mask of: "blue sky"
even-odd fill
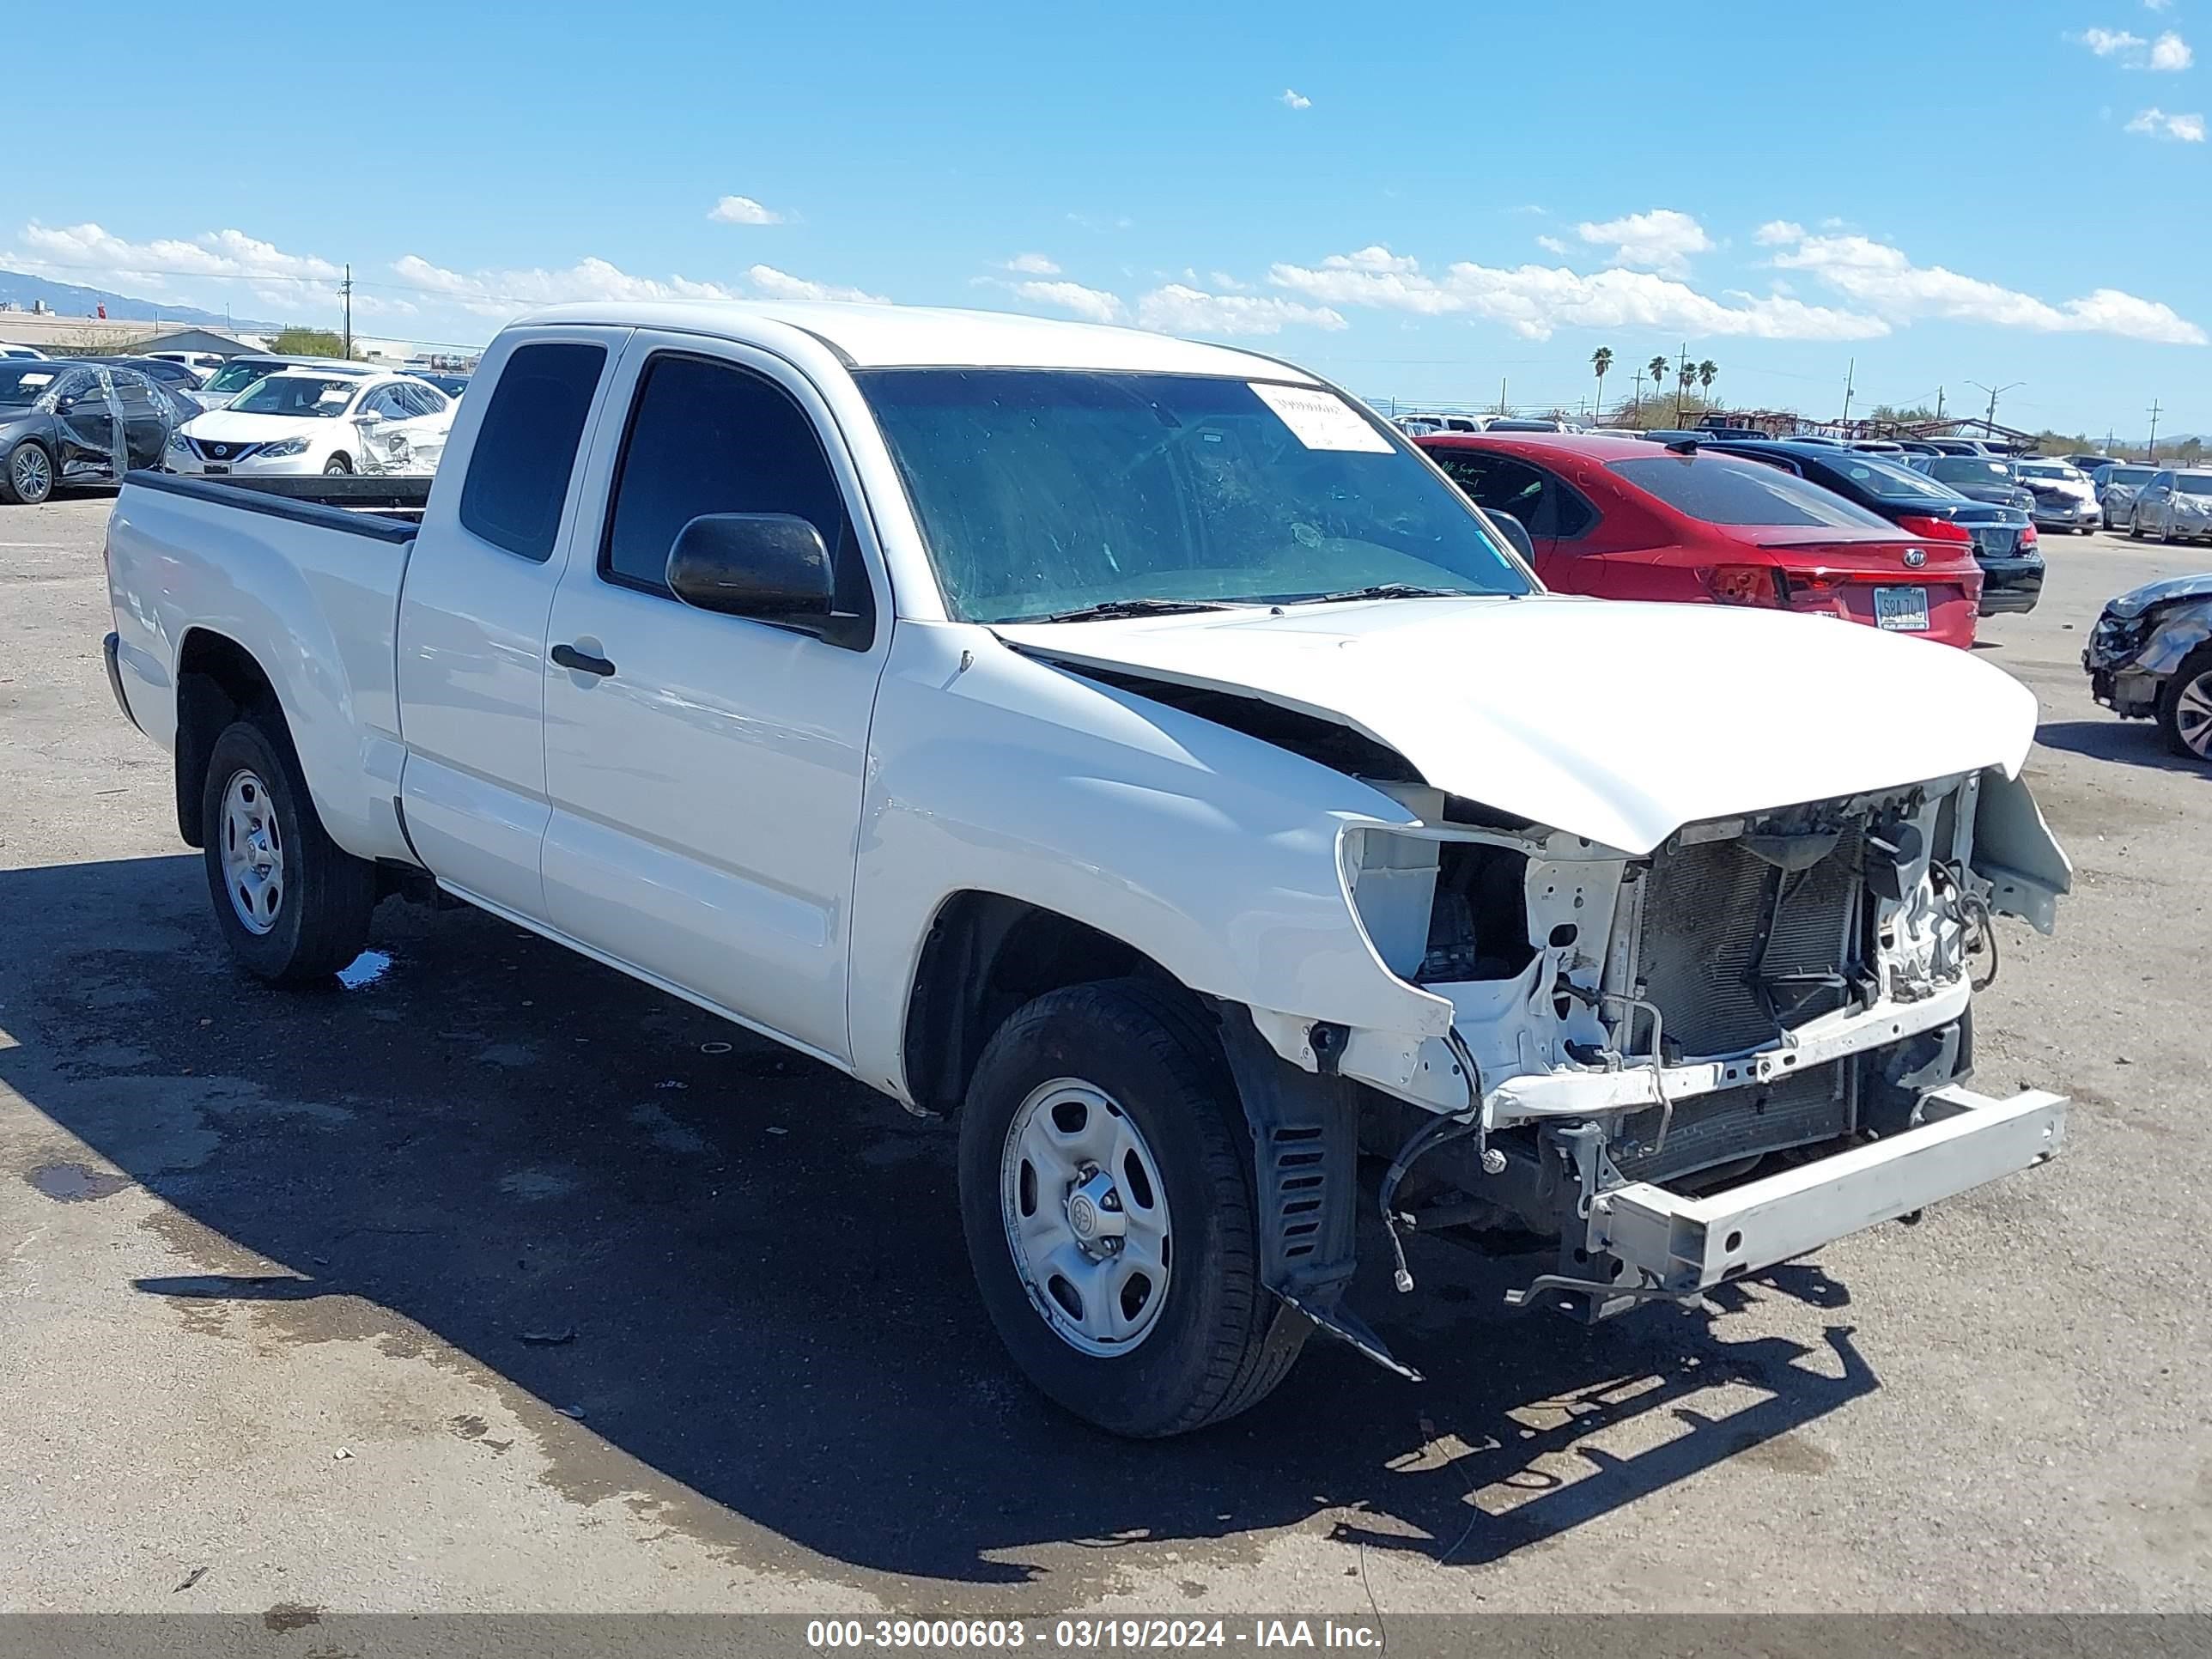
[[[814,6],[411,4],[290,9],[244,41],[178,30],[173,6],[108,5],[103,33],[157,41],[142,83],[173,88],[160,122],[69,123],[65,164],[16,169],[0,210],[0,266],[279,320],[334,321],[334,268],[352,263],[358,332],[395,340],[476,343],[532,301],[654,292],[864,295],[1108,318],[1232,340],[1311,364],[1374,399],[1558,401],[1587,396],[1594,349],[1617,353],[1607,401],[1628,391],[1628,368],[1682,347],[1722,366],[1717,392],[1739,403],[1834,414],[1854,358],[1856,408],[1933,398],[1981,405],[1970,381],[2008,384],[2000,418],[2133,435],[2158,398],[2161,431],[2212,430],[2212,155],[2203,118],[2212,104],[2212,0],[1724,8],[1644,5],[1255,6]]]

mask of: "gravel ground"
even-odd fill
[[[1217,1432],[1164,1446],[1115,1443],[1055,1415],[1011,1373],[970,1292],[953,1211],[950,1136],[828,1073],[482,915],[386,905],[378,918],[383,971],[352,989],[277,995],[231,969],[210,919],[198,860],[175,837],[167,762],[115,714],[100,665],[105,498],[0,514],[0,1607],[46,1610],[216,1608],[299,1623],[301,1610],[1231,1611],[2187,1609],[2212,1589],[2212,1443],[2197,1256],[2212,1226],[2208,1170],[2212,777],[2091,704],[2075,658],[2101,599],[2149,577],[2212,564],[2212,551],[2051,538],[2051,586],[2035,615],[1985,623],[1985,655],[2037,690],[2045,717],[2031,775],[2079,875],[2054,940],[2006,925],[2002,980],[1978,1008],[1984,1087],[2053,1086],[2075,1098],[2069,1152],[2056,1164],[1685,1308],[1656,1308],[1593,1330],[1504,1310],[1500,1293],[1536,1267],[1421,1245],[1416,1297],[1364,1285],[1361,1305],[1430,1382],[1413,1387],[1322,1343],[1268,1405]],[[1847,688],[1801,687],[1808,739],[1850,715]]]

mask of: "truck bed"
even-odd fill
[[[154,471],[137,471],[127,475],[131,485],[393,540],[408,539],[422,516],[432,482],[429,477],[362,477],[345,475],[209,477],[188,477]]]

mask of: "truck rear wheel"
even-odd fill
[[[361,953],[377,894],[374,866],[337,848],[320,823],[287,733],[266,729],[260,717],[249,716],[233,723],[216,737],[201,797],[204,860],[217,921],[233,953],[248,971],[270,982],[299,984],[326,978]]]
[[[1052,991],[1020,1008],[994,1036],[979,1063],[961,1114],[960,1192],[969,1257],[988,1313],[1018,1366],[1042,1391],[1075,1414],[1117,1435],[1156,1438],[1194,1430],[1255,1406],[1282,1380],[1311,1327],[1261,1285],[1249,1137],[1225,1065],[1195,1017],[1166,991],[1124,979]]]

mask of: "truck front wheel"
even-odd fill
[[[251,715],[224,728],[211,750],[202,798],[204,861],[217,921],[234,957],[254,975],[272,982],[297,984],[327,978],[361,953],[376,896],[375,868],[336,847],[321,826],[287,733],[269,731]]]
[[[1018,1366],[1041,1390],[1071,1412],[1114,1433],[1142,1438],[1176,1435],[1225,1419],[1258,1402],[1283,1379],[1310,1326],[1261,1285],[1249,1137],[1225,1065],[1194,1014],[1170,994],[1140,981],[1123,980],[1067,988],[1035,999],[1007,1020],[982,1054],[961,1113],[960,1188],[968,1250],[988,1313]]]

